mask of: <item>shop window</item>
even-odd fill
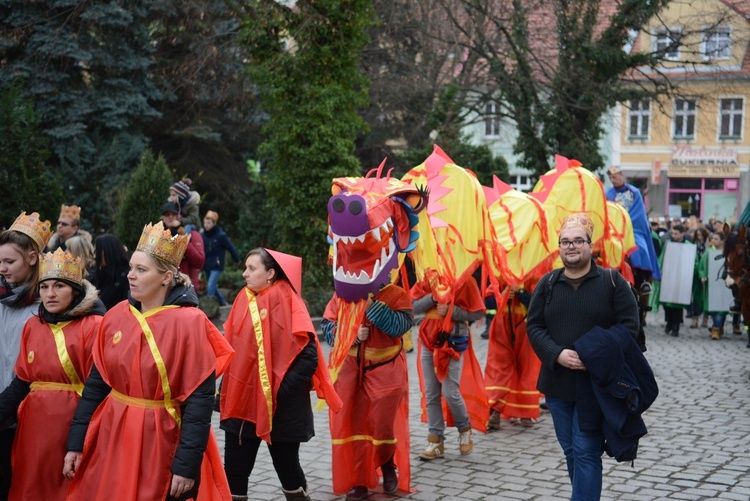
[[[693,139],[695,136],[695,132],[697,109],[697,100],[693,99],[675,99],[674,103],[673,124],[673,139]]]
[[[701,190],[701,178],[670,178],[670,189],[696,190]]]
[[[657,53],[657,56],[661,56],[668,60],[679,60],[680,56],[680,49],[681,29],[658,29],[654,35],[653,40],[653,51]]]
[[[717,27],[704,31],[702,37],[703,53],[706,58],[714,60],[728,59],[731,55],[731,29],[728,27]]]
[[[500,133],[500,128],[499,105],[496,103],[488,103],[485,107],[485,114],[484,118],[485,124],[485,137],[497,137]]]
[[[628,139],[647,139],[649,134],[650,118],[650,109],[651,101],[648,99],[644,99],[640,100],[635,100],[630,102],[628,116],[629,121],[628,130]]]
[[[680,206],[681,210],[681,217],[686,218],[693,216],[700,217],[701,211],[701,198],[700,193],[670,193],[669,198],[669,206]]]
[[[709,178],[705,180],[705,190],[724,190],[725,186],[725,179]]]
[[[720,139],[741,139],[742,135],[743,109],[743,98],[727,98],[719,100],[719,112],[720,128],[719,135]]]

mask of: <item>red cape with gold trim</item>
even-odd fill
[[[115,492],[118,501],[134,501],[146,499],[165,499],[171,484],[171,463],[180,440],[180,425],[165,407],[148,408],[144,406],[126,404],[113,396],[116,392],[128,398],[165,402],[165,387],[171,392],[171,401],[184,402],[210,374],[222,374],[234,353],[219,331],[197,307],[163,307],[146,312],[143,316],[151,332],[167,374],[167,381],[163,381],[141,325],[125,300],[118,304],[104,316],[94,348],[94,361],[104,380],[113,390],[94,413],[84,443],[83,458],[69,489],[67,500],[110,499]],[[212,430],[201,470],[200,493],[207,499],[232,499]]]
[[[261,321],[263,358],[259,357],[258,333],[254,329],[247,289],[240,291],[224,324],[226,340],[238,351],[223,380],[221,396],[221,419],[237,418],[255,423],[257,436],[270,443],[273,415],[277,407],[276,396],[280,385],[289,367],[309,341],[309,333],[316,333],[307,308],[288,282],[281,280],[256,295],[257,307]],[[318,366],[313,377],[313,386],[319,398],[325,399],[331,409],[337,412],[343,404],[334,390],[317,336],[313,336],[318,354]],[[261,370],[269,376],[261,377]]]

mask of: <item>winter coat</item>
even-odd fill
[[[638,439],[648,432],[640,415],[650,407],[658,395],[658,388],[652,369],[628,329],[621,324],[615,324],[608,329],[596,326],[574,342],[573,346],[587,370],[577,372],[576,404],[579,412],[579,422],[582,431],[603,431],[606,452],[618,461],[632,461],[637,457]]]
[[[240,257],[236,249],[226,234],[220,226],[216,225],[210,230],[202,230],[201,234],[203,238],[205,255],[205,264],[203,268],[207,273],[216,270],[223,271],[225,266],[226,252],[230,253],[235,263],[240,261]]]

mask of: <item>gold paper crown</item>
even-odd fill
[[[80,220],[80,216],[81,208],[75,205],[67,206],[63,204],[61,206],[61,210],[59,218],[68,218],[76,220]]]
[[[40,282],[50,279],[57,279],[66,280],[81,285],[83,284],[82,263],[80,257],[75,257],[70,253],[59,248],[53,253],[46,253],[43,257],[40,270]]]
[[[188,243],[188,235],[178,235],[172,238],[170,230],[165,230],[161,221],[155,225],[149,224],[145,226],[137,246],[136,251],[140,251],[153,256],[178,268],[182,259]]]
[[[561,223],[561,232],[569,227],[576,227],[581,228],[585,231],[589,238],[593,235],[594,227],[593,221],[589,215],[584,212],[570,214],[564,217]]]
[[[24,211],[16,219],[9,229],[13,231],[19,232],[28,236],[36,243],[40,252],[45,248],[51,236],[51,225],[50,221],[42,221],[38,213],[34,212],[29,215]]]

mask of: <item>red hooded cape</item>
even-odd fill
[[[316,332],[303,301],[285,280],[280,280],[256,295],[246,288],[239,293],[224,325],[226,340],[233,346],[237,353],[222,382],[221,403],[221,419],[237,418],[255,423],[257,436],[270,444],[273,418],[277,405],[276,396],[279,388],[289,367],[310,340],[309,334]],[[318,351],[318,366],[313,378],[313,386],[319,398],[325,399],[330,408],[336,413],[343,404],[334,389],[317,336],[313,336]],[[259,329],[254,324],[257,320]]]

